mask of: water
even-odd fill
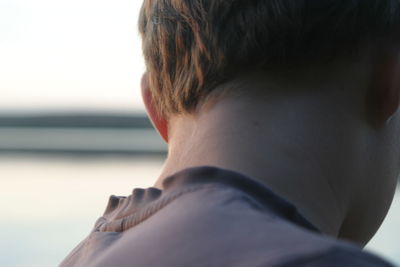
[[[162,163],[161,158],[50,158],[8,158],[2,157],[0,161],[0,207],[1,221],[0,250],[2,254],[0,258],[0,266],[15,267],[52,267],[57,265],[68,253],[72,248],[88,234],[97,218],[103,213],[110,194],[129,195],[134,187],[147,187],[153,184],[159,173]],[[400,252],[396,243],[399,236],[400,218],[400,191],[387,220],[377,235],[368,248],[400,264]]]
[[[129,195],[134,187],[147,187],[152,185],[157,176],[162,161],[156,158],[104,159],[54,159],[22,158],[8,159],[2,158],[0,162],[0,179],[1,187],[0,202],[1,226],[0,247],[1,254],[0,261],[0,266],[15,267],[55,267],[67,254],[91,229],[95,221],[104,211],[109,194]]]

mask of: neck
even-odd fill
[[[169,153],[162,173],[156,186],[160,187],[164,178],[188,167],[201,166],[215,166],[240,172],[263,183],[295,205],[301,213],[323,233],[336,237],[340,235],[342,225],[345,220],[354,197],[355,188],[351,182],[361,176],[361,170],[354,167],[361,165],[354,162],[360,152],[354,144],[359,144],[358,125],[354,109],[355,99],[343,95],[347,90],[333,90],[321,92],[316,91],[290,96],[269,95],[267,100],[261,98],[244,100],[246,96],[219,99],[218,105],[205,108],[193,116],[176,116],[170,122],[170,130]]]

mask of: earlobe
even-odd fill
[[[380,54],[378,58],[375,59],[374,68],[372,75],[373,80],[371,84],[370,104],[373,106],[373,118],[378,127],[386,124],[393,116],[399,108],[400,100],[400,52],[391,50],[392,53],[384,53],[384,55]]]
[[[159,133],[160,135],[167,144],[168,142],[168,123],[167,119],[160,117],[155,106],[153,102],[153,97],[151,91],[149,87],[148,76],[146,72],[142,77],[141,84],[141,88],[142,96],[146,109],[148,115],[153,125]]]

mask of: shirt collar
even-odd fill
[[[280,196],[273,192],[265,185],[243,174],[230,170],[213,167],[206,166],[202,167],[195,167],[186,169],[166,178],[163,182],[163,186],[165,193],[167,193],[176,189],[180,190],[185,187],[202,184],[220,184],[238,189],[258,201],[262,206],[283,219],[291,222],[297,225],[312,231],[320,232],[317,228],[301,215],[295,206]]]

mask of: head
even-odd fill
[[[200,0],[145,0],[140,14],[139,27],[143,40],[143,48],[147,71],[142,80],[142,89],[145,103],[151,119],[163,138],[168,142],[170,127],[169,121],[176,116],[198,115],[205,104],[218,105],[220,98],[245,88],[238,86],[223,86],[234,83],[244,77],[252,77],[252,73],[267,77],[275,77],[279,81],[292,80],[302,76],[305,69],[310,78],[300,82],[312,82],[314,76],[324,77],[355,63],[368,65],[367,81],[363,81],[364,91],[360,90],[360,98],[366,98],[366,119],[372,130],[382,134],[386,138],[376,138],[374,146],[379,147],[383,139],[386,147],[400,147],[400,141],[396,137],[400,128],[392,124],[400,125],[400,118],[394,116],[399,107],[400,95],[400,0],[394,0]],[[400,152],[396,149],[386,152],[381,150],[379,168],[391,168],[387,172],[391,177],[398,172],[397,158]],[[382,186],[394,187],[393,179],[382,180]],[[260,90],[256,92],[246,91],[247,95],[260,95]],[[300,92],[288,90],[283,93],[288,95]],[[389,119],[394,118],[399,121],[388,123]],[[306,85],[297,90],[308,90]],[[383,194],[377,197],[384,198]]]

